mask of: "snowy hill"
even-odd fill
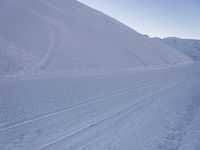
[[[183,39],[172,37],[168,37],[170,38],[166,38],[162,39],[163,42],[167,44],[173,48],[174,48],[190,57],[192,59],[196,61],[200,61],[200,40],[188,39]]]
[[[160,40],[152,39],[142,35],[113,19],[74,0],[0,0],[0,150],[191,150],[200,150],[200,100],[200,79],[200,71],[199,62],[193,62],[190,58],[165,44]]]
[[[1,44],[1,53],[6,53],[1,56],[1,62],[0,71],[1,74],[11,72],[23,71],[28,69],[31,70],[58,71],[92,69],[110,69],[142,67],[158,66],[162,66],[186,63],[191,61],[189,58],[162,43],[155,41],[143,36],[130,28],[109,17],[74,0],[13,0],[2,0],[0,7],[0,35],[1,39],[11,44],[7,47],[13,47],[13,49],[23,49],[23,54],[19,55],[30,55],[30,57],[26,57],[26,61],[22,60],[25,59],[17,55],[12,57],[12,59],[7,59],[7,48]]]

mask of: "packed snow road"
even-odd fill
[[[3,150],[82,150],[104,150],[108,149],[119,150],[148,150],[175,150],[179,149],[183,150],[191,148],[200,148],[200,133],[199,129],[200,123],[200,91],[200,74],[199,63],[190,65],[170,68],[166,69],[142,70],[124,73],[119,73],[74,77],[41,78],[21,80],[0,80],[0,149]]]

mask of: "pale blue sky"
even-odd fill
[[[143,34],[147,34],[153,37],[163,37],[174,36],[184,38],[191,38],[200,39],[200,0],[78,0],[107,14],[129,26],[139,32]]]

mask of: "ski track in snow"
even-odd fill
[[[47,119],[51,117],[52,117],[51,120],[55,119],[54,118],[54,116],[61,115],[65,115],[62,113],[67,113],[69,110],[69,114],[71,109],[72,112],[72,110],[76,110],[76,111],[80,108],[86,106],[87,106],[86,109],[87,110],[88,105],[90,108],[95,107],[95,103],[99,104],[100,100],[101,101],[105,102],[102,104],[106,105],[104,104],[110,104],[105,101],[108,99],[109,99],[125,95],[134,91],[141,90],[155,86],[156,85],[155,83],[151,85],[151,84],[144,85],[140,87],[127,90],[119,92],[115,93],[117,94],[108,95],[110,96],[105,96],[101,98],[97,98],[96,100],[83,103],[82,105],[74,106],[75,107],[70,109],[59,111],[60,112],[55,112],[55,113],[40,117],[33,120],[26,121],[19,124],[15,124],[14,126],[9,126],[11,127],[1,129],[1,132],[4,132],[11,129],[23,126],[29,124],[30,124],[36,121],[40,121],[41,119],[41,123],[44,119],[48,121]],[[102,105],[103,110],[104,109]],[[83,111],[84,113],[84,110]]]
[[[140,105],[145,102],[145,100],[156,94],[174,86],[179,83],[181,82],[179,81],[174,84],[170,85],[160,89],[159,90],[154,92],[149,95],[146,95],[138,99],[141,99],[141,101],[137,103],[131,104],[113,112],[112,112],[105,116],[101,117],[100,118],[100,119],[95,120],[95,121],[85,125],[84,127],[80,128],[72,133],[64,136],[58,139],[57,140],[47,144],[48,145],[45,145],[39,148],[39,149],[43,149],[47,148],[48,150],[48,147],[68,138],[71,136],[72,136],[79,133],[80,132],[84,130],[86,130],[92,126],[96,126],[96,125],[101,123],[101,122],[109,120],[109,121],[112,120],[112,117],[121,114],[119,113],[124,113],[124,111],[128,111],[130,109],[135,106]]]
[[[131,121],[137,124],[137,119],[143,116],[140,111],[153,109],[152,105],[156,104],[164,98],[163,103],[169,102],[169,92],[174,90],[178,92],[185,83],[185,85],[197,79],[193,76],[199,76],[198,71],[193,70],[191,74],[190,66],[183,66],[181,67],[164,69],[140,71],[132,73],[112,74],[106,75],[65,78],[26,80],[2,82],[0,86],[6,88],[1,91],[1,97],[0,102],[4,105],[1,105],[0,147],[0,149],[7,150],[23,150],[64,149],[68,150],[79,149],[115,149],[116,141],[120,142],[128,137],[127,131],[129,127],[131,132],[135,132],[134,128],[130,126]],[[155,142],[154,149],[162,150],[160,147],[164,147],[163,150],[169,150],[165,138],[173,135],[162,135],[161,142]],[[187,127],[183,127],[172,134],[181,133],[186,133],[176,145],[182,146],[181,142],[188,137],[193,136],[189,133],[184,131]],[[55,95],[56,92],[60,96],[51,98],[51,94]],[[181,124],[188,122],[180,118]],[[152,118],[151,113],[143,113]],[[168,128],[174,128],[169,126],[165,129],[161,128],[167,132]],[[185,111],[190,106],[183,102],[186,106]],[[194,111],[190,118],[199,111]],[[29,99],[29,101],[25,101],[21,98]],[[50,96],[45,95],[48,91]],[[173,124],[179,124],[177,121]],[[173,100],[173,94],[174,92],[171,94]],[[120,138],[114,139],[119,136]],[[108,140],[110,143],[105,142]],[[156,110],[160,107],[156,107]],[[38,95],[35,97],[31,96]],[[192,82],[190,86],[192,87]],[[194,110],[190,108],[189,110]],[[119,130],[119,135],[117,134]]]
[[[153,87],[156,85],[152,84],[154,85],[149,85],[143,86],[136,88],[134,87],[133,89],[123,90],[125,91],[116,92],[115,94],[107,95],[92,99],[92,100],[85,101],[85,102],[75,106],[62,110],[58,111],[42,116],[32,119],[23,121],[23,122],[10,126],[6,128],[0,129],[0,132],[3,132],[7,130],[22,126],[36,121],[49,118],[53,116],[59,115],[66,112],[82,107],[86,105],[92,104],[93,103],[97,103],[106,99],[113,98],[127,94],[131,92],[134,92],[134,90],[139,90],[140,88],[140,90],[151,87]]]

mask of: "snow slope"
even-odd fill
[[[74,0],[6,0],[2,0],[0,7],[0,37],[5,40],[12,43],[16,47],[25,50],[25,54],[29,54],[34,56],[34,61],[30,57],[30,61],[34,62],[34,65],[30,65],[33,70],[54,71],[79,70],[96,69],[131,68],[144,66],[146,67],[155,66],[162,66],[192,62],[189,58],[169,47],[165,45],[145,37],[124,25],[113,19]],[[1,66],[0,71],[6,73],[11,71],[9,70],[24,70],[21,68],[15,68],[15,64],[12,69],[9,64],[13,62],[12,61],[3,56],[3,63],[9,67]],[[20,60],[14,63],[21,63]]]
[[[175,49],[176,49],[181,52],[188,56],[192,59],[196,61],[200,61],[200,40],[188,39],[182,39],[173,37],[170,37],[162,39],[162,41],[170,46]]]

